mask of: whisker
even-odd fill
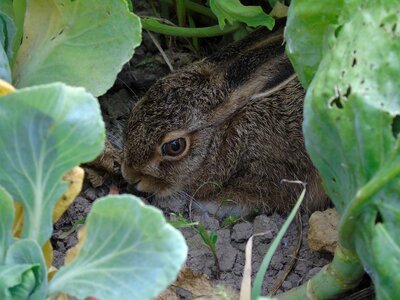
[[[185,198],[193,203],[202,211],[206,214],[208,215],[208,211],[204,205],[202,204],[196,199],[186,192],[184,191],[177,191],[177,193],[181,196],[185,197]]]

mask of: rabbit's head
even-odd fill
[[[186,183],[191,180],[190,174],[200,166],[205,157],[209,156],[208,149],[213,129],[207,122],[211,112],[223,103],[228,94],[228,86],[219,73],[215,73],[215,68],[208,63],[200,62],[185,69],[170,75],[154,84],[140,101],[133,108],[128,124],[124,147],[125,149],[122,170],[124,177],[130,182],[136,184],[139,191],[155,193],[161,196],[165,196],[176,190],[184,187]]]
[[[253,95],[275,86],[293,74],[293,69],[285,55],[281,36],[267,40],[258,32],[260,36],[254,35],[210,57],[195,63],[184,69],[171,74],[155,83],[146,94],[134,107],[131,113],[126,132],[122,170],[123,175],[127,181],[135,185],[139,191],[153,193],[160,196],[167,196],[178,190],[185,190],[196,179],[196,174],[204,171],[204,160],[218,161],[217,153],[213,151],[217,133],[221,138],[221,127],[251,101],[256,101]],[[283,70],[278,77],[276,70]],[[221,170],[209,170],[210,174]]]

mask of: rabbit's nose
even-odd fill
[[[127,163],[123,162],[121,168],[121,172],[123,177],[128,183],[132,184],[136,184],[140,182],[142,175],[142,173],[137,171]]]

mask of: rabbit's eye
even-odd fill
[[[184,151],[186,147],[186,142],[184,138],[178,138],[162,145],[162,155],[165,156],[177,156],[183,152],[185,152]]]

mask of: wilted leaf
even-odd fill
[[[218,287],[211,281],[209,277],[204,274],[194,274],[192,270],[188,267],[184,267],[179,273],[177,280],[166,290],[155,299],[158,300],[177,300],[181,299],[177,290],[181,291],[183,290],[191,294],[193,299],[227,299],[232,300],[239,299],[239,296],[236,290],[230,289],[225,289],[225,293],[229,296],[227,297],[220,297]]]
[[[145,206],[137,197],[125,195],[123,196],[108,196],[95,202],[87,219],[87,237],[77,257],[68,265],[60,269],[51,282],[49,288],[49,295],[62,292],[72,295],[81,299],[91,296],[101,299],[150,299],[154,297],[169,285],[176,277],[181,266],[186,258],[187,247],[181,233],[165,222],[162,212],[153,207]]]
[[[2,96],[10,93],[14,91],[15,91],[15,89],[12,85],[5,81],[1,79],[0,80],[0,96]]]
[[[86,227],[87,226],[83,225],[78,232],[78,243],[73,247],[68,250],[65,257],[64,264],[64,265],[68,265],[69,264],[76,258],[80,251],[86,239]]]
[[[282,18],[287,17],[288,13],[288,7],[280,2],[278,0],[273,7],[272,11],[270,12],[270,16],[273,17],[278,18]]]
[[[141,40],[141,27],[139,18],[133,14],[129,12],[126,0],[78,0],[74,1],[66,0],[55,1],[41,0],[27,1],[27,10],[25,18],[23,41],[19,50],[13,72],[13,81],[17,88],[58,81],[64,82],[73,86],[83,86],[95,96],[105,93],[113,84],[116,76],[124,64],[132,57],[135,47],[139,45]]]
[[[42,249],[43,255],[45,260],[46,268],[49,270],[52,266],[54,255],[53,248],[51,243],[50,240],[47,240],[43,246]]]
[[[399,294],[399,280],[397,275],[400,268],[399,252],[400,244],[400,141],[394,125],[398,120],[400,113],[400,17],[398,0],[359,1],[359,7],[350,13],[344,12],[351,19],[331,32],[329,38],[331,42],[330,50],[324,57],[306,95],[304,127],[307,148],[314,163],[320,171],[326,190],[339,212],[342,220],[339,237],[341,245],[350,250],[355,250],[373,279],[378,299],[395,299]],[[396,257],[383,267],[380,257]]]
[[[58,83],[49,85],[21,89],[0,98],[0,164],[2,169],[0,173],[0,185],[4,186],[15,200],[23,204],[24,208],[24,225],[22,236],[36,240],[41,246],[50,237],[52,229],[52,213],[56,200],[66,191],[66,184],[61,179],[65,172],[78,164],[95,158],[103,148],[104,134],[104,125],[102,121],[98,104],[95,98],[81,88],[68,87],[63,84]]]
[[[75,199],[80,192],[82,188],[84,176],[84,170],[77,166],[70,170],[63,176],[63,180],[68,183],[68,189],[59,200],[58,200],[54,209],[52,218],[54,223],[58,221],[59,219],[69,207]]]
[[[226,0],[222,1],[218,0],[210,0],[210,6],[213,13],[217,16],[220,28],[223,29],[225,25],[225,21],[226,19],[229,23],[233,23],[238,21],[246,24],[251,27],[264,26],[271,30],[274,26],[275,22],[273,18],[264,12],[261,6],[246,6],[242,4],[239,0]]]

